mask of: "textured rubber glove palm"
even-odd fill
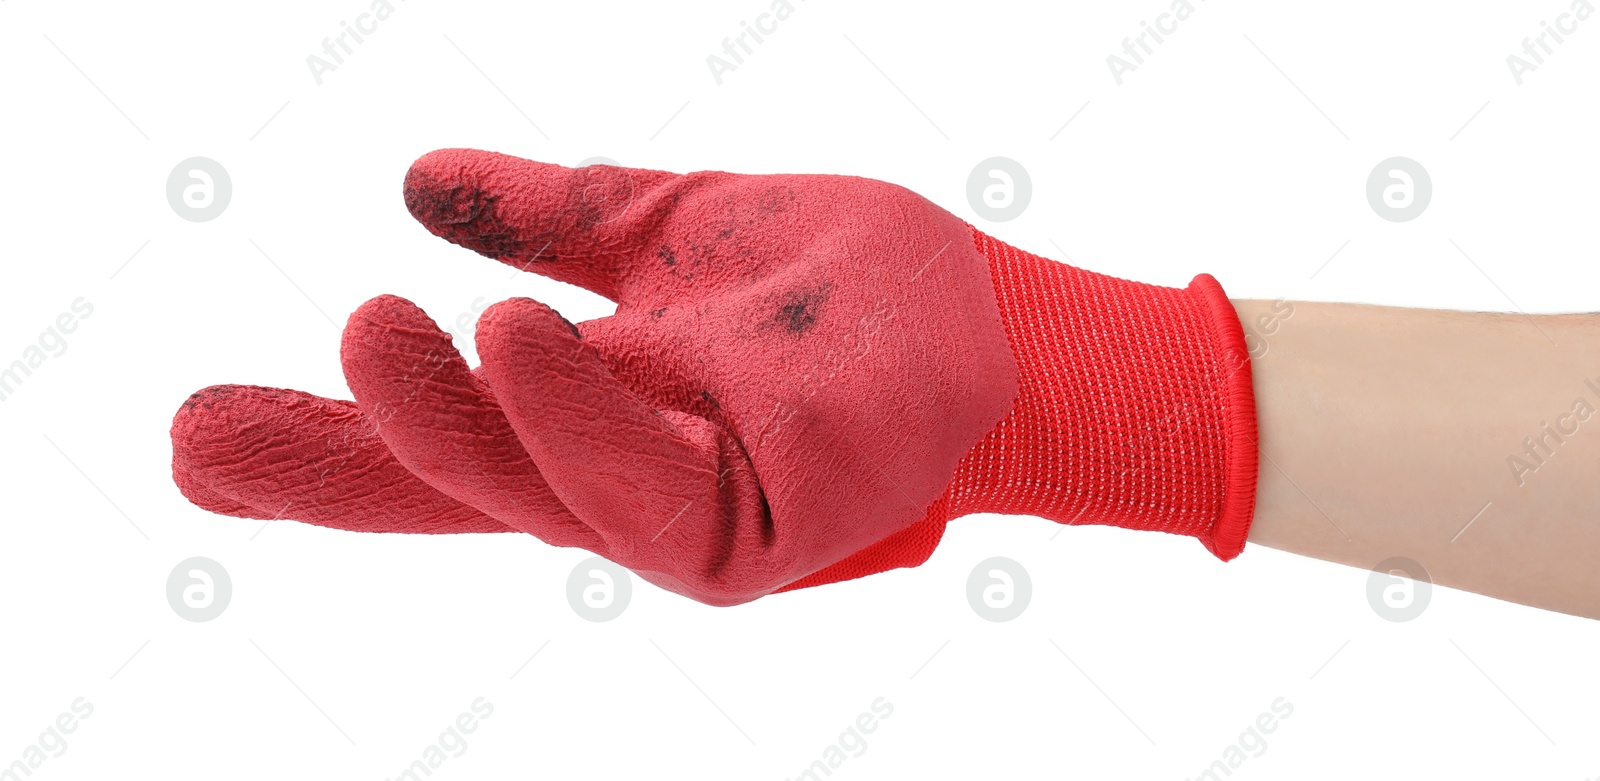
[[[1203,274],[1186,290],[1140,285],[1072,269],[1007,247],[904,188],[861,178],[808,175],[677,174],[604,166],[570,169],[474,150],[441,150],[418,159],[405,178],[406,205],[431,232],[511,265],[587,288],[617,302],[616,314],[574,326],[544,305],[522,298],[498,303],[483,313],[475,333],[482,366],[473,371],[428,316],[404,299],[384,295],[358,308],[345,329],[341,359],[355,403],[266,388],[218,385],[193,395],[173,423],[174,479],[191,502],[217,513],[382,532],[526,531],[556,545],[587,547],[667,589],[713,604],[736,604],[770,593],[922,563],[951,517],[979,511],[1034,513],[1066,523],[1100,523],[1192,534],[1225,559],[1242,547],[1253,497],[1254,423],[1242,334],[1219,287]]]

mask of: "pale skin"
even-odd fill
[[[1413,309],[1352,304],[1234,300],[1251,347],[1261,455],[1255,517],[1248,541],[1293,553],[1367,569],[1397,555],[1420,563],[1433,583],[1568,614],[1600,619],[1600,412],[1600,314],[1533,315]]]

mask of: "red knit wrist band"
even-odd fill
[[[1022,251],[975,231],[978,248],[990,261],[1003,321],[1020,370],[1020,389],[1011,413],[961,461],[942,500],[947,519],[974,512],[1036,515],[1067,524],[1093,523],[1195,536],[1220,559],[1229,560],[1241,551],[1252,519],[1257,462],[1255,420],[1250,367],[1240,322],[1216,279],[1202,273],[1184,290],[1137,283],[1075,268]]]
[[[1241,323],[1217,280],[1203,273],[1182,289],[1137,283],[1087,271],[1024,252],[973,229],[978,249],[989,261],[1004,326],[1019,369],[1019,390],[1010,413],[961,459],[947,488],[922,520],[837,563],[786,586],[784,592],[924,563],[940,541],[947,521],[971,513],[1031,514],[1068,524],[1099,524],[1193,536],[1223,561],[1236,557],[1244,546],[1253,516],[1257,470],[1256,420],[1250,363]]]

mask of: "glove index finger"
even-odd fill
[[[656,411],[613,375],[601,355],[556,312],[532,299],[510,299],[490,307],[480,318],[477,335],[483,373],[512,426],[550,486],[577,517],[605,538],[609,557],[632,569],[662,574],[655,582],[709,604],[733,604],[753,599],[782,585],[780,545],[750,459],[731,433],[711,420],[679,411]]]

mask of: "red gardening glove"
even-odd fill
[[[972,512],[1030,513],[1067,523],[1099,523],[1193,535],[1224,560],[1241,549],[1252,517],[1255,472],[1254,413],[1242,331],[1220,287],[1204,274],[1184,290],[1136,284],[1066,267],[1007,247],[904,188],[864,178],[809,175],[676,174],[605,166],[570,169],[472,150],[441,150],[418,159],[405,179],[406,206],[431,232],[509,264],[587,288],[618,302],[615,315],[572,326],[546,306],[524,298],[501,302],[483,313],[476,333],[483,366],[470,370],[444,333],[413,304],[391,295],[371,300],[349,318],[341,355],[355,404],[285,390],[219,385],[191,396],[173,421],[174,477],[186,496],[203,508],[239,517],[291,519],[362,531],[441,532],[521,531],[608,557],[663,587],[715,605],[737,604],[780,590],[851,578],[927,560],[949,519]]]

